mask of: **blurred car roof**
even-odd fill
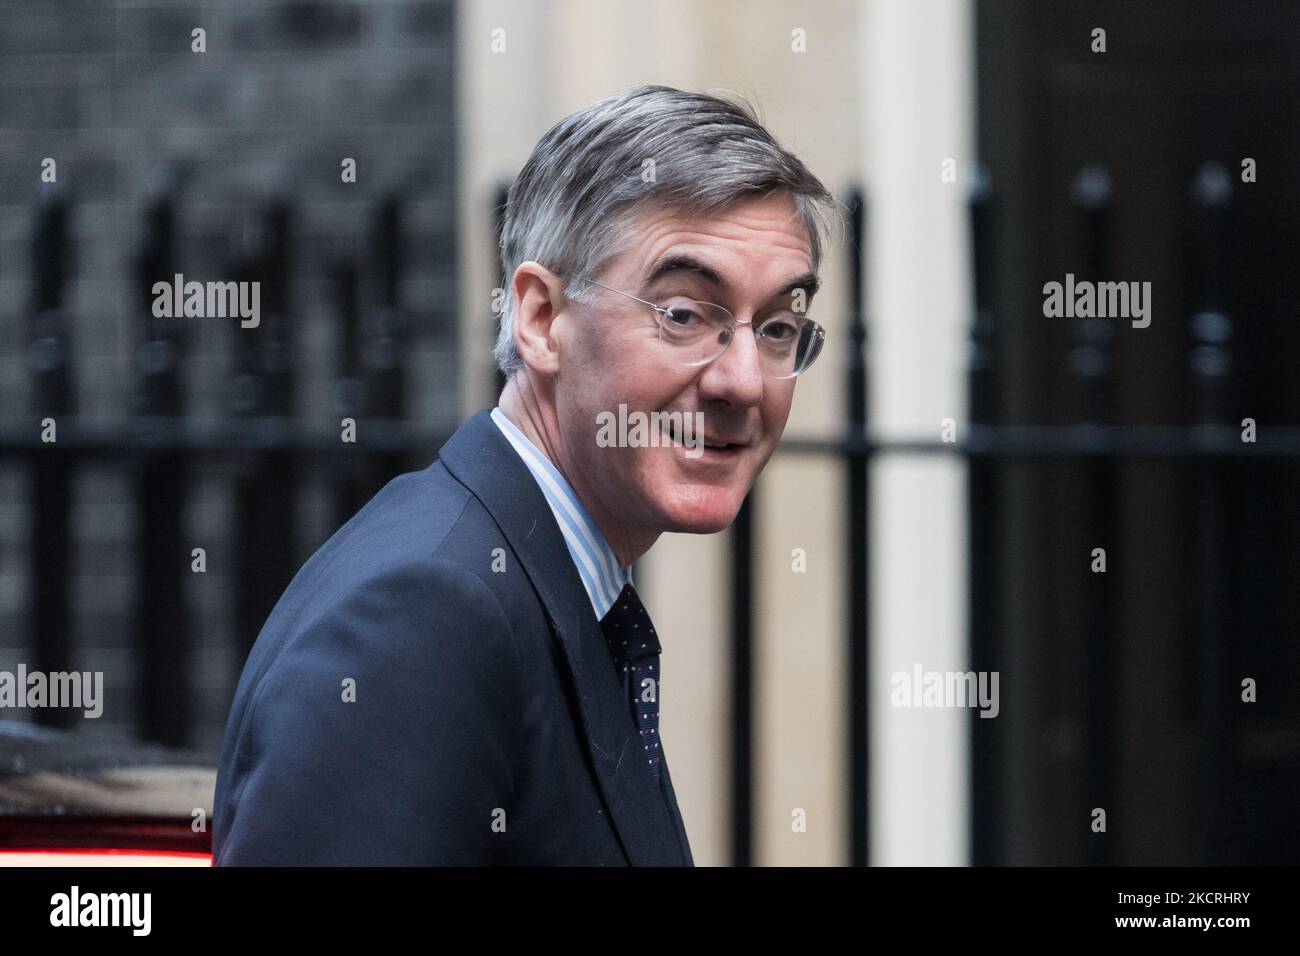
[[[216,769],[203,754],[86,731],[73,732],[0,719],[0,848],[94,847],[206,853],[210,846],[210,829]]]

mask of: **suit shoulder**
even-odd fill
[[[523,745],[520,714],[522,682],[507,619],[493,594],[475,573],[458,564],[428,556],[375,566],[349,580],[321,613],[286,630],[283,643],[260,675],[250,675],[227,730],[214,802],[214,851],[225,861],[420,859],[487,859],[487,845],[473,838],[469,823],[487,806],[501,806],[510,799]],[[444,809],[457,824],[437,833],[427,834],[429,807]],[[302,795],[311,795],[308,816],[321,824],[313,827],[302,821]],[[446,847],[423,848],[419,835],[449,841]]]
[[[459,655],[464,658],[492,657],[494,667],[516,662],[510,623],[494,593],[457,551],[467,549],[446,547],[460,519],[473,511],[477,501],[436,462],[423,472],[396,477],[311,557],[280,598],[253,646],[235,693],[227,732],[235,731],[271,684],[293,683],[297,676],[324,666],[336,673],[345,670],[374,674],[404,667],[412,671],[431,667],[438,655]]]

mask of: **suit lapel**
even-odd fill
[[[499,525],[544,606],[570,674],[583,725],[583,733],[600,788],[616,832],[630,863],[636,866],[693,865],[679,830],[674,798],[671,814],[643,752],[628,702],[624,700],[600,626],[549,505],[530,472],[485,410],[479,412],[462,425],[441,449],[438,456],[448,470],[477,497]]]

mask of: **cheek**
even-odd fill
[[[781,437],[788,419],[793,399],[793,384],[782,386],[778,385],[765,396],[762,406],[764,438],[766,442],[773,444]]]
[[[629,411],[640,410],[648,413],[662,407],[680,390],[671,369],[665,368],[658,353],[656,340],[647,342],[634,333],[609,334],[591,350],[582,350],[580,359],[575,365],[575,374],[567,384],[570,389],[578,393],[573,401],[588,405],[593,422],[596,412],[606,411],[617,415],[620,403],[626,405]]]

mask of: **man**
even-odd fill
[[[745,106],[664,87],[642,87],[598,102],[555,125],[536,146],[509,193],[501,244],[507,291],[495,358],[508,379],[497,407],[462,424],[428,468],[393,480],[307,561],[273,610],[244,668],[226,730],[214,801],[214,863],[218,864],[694,865],[658,731],[660,641],[631,583],[631,566],[664,531],[710,533],[727,528],[783,432],[797,376],[817,357],[824,333],[808,316],[833,199],[801,162],[778,146]],[[653,415],[654,428],[627,425]]]

